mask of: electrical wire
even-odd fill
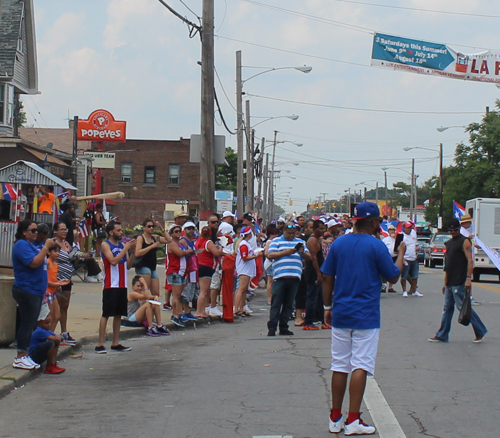
[[[406,114],[437,115],[449,115],[472,114],[483,114],[483,111],[462,111],[464,112],[456,111],[416,111],[394,110],[390,110],[367,108],[351,107],[331,105],[307,102],[296,101],[292,100],[273,97],[250,94],[247,93],[247,96],[252,97],[282,102],[299,104],[302,105],[345,110],[368,112],[393,113],[402,114]]]
[[[229,98],[226,92],[219,75],[217,70],[214,66],[215,73],[219,83],[226,98],[228,102],[233,109],[233,110],[237,112],[237,110],[232,103]]]
[[[215,100],[218,110],[218,112],[221,118],[221,120],[226,130],[232,135],[236,135],[237,133],[230,130],[230,128],[228,127],[224,117],[218,100],[217,95],[215,88],[214,89],[214,96]]]
[[[182,21],[187,24],[189,31],[189,37],[193,39],[198,32],[201,40],[201,33],[202,27],[198,25],[197,25],[181,15],[170,6],[163,0],[157,0],[165,7],[174,15]]]
[[[37,106],[36,104],[30,95],[27,95],[30,99],[31,102],[35,107],[37,111],[47,128],[49,127],[40,111]]]

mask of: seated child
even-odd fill
[[[34,331],[31,338],[31,342],[29,350],[29,354],[33,361],[39,364],[47,361],[47,365],[44,374],[59,374],[65,371],[65,369],[57,366],[57,356],[58,350],[61,340],[61,336],[57,335],[51,331],[49,331],[51,321],[48,313],[48,309],[46,305],[44,305],[40,314],[36,329]]]
[[[155,337],[170,334],[166,326],[162,325],[161,320],[161,306],[156,304],[151,303],[147,300],[154,300],[158,301],[159,297],[151,295],[150,291],[143,277],[139,276],[135,276],[132,280],[132,287],[133,291],[128,294],[128,320],[147,327],[146,335]],[[156,320],[156,327],[153,323],[153,316]]]

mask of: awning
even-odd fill
[[[14,184],[18,183],[25,184],[59,186],[67,190],[78,190],[76,187],[54,175],[36,164],[28,161],[20,160],[1,169],[0,170],[0,183],[7,183]]]

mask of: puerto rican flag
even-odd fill
[[[453,201],[453,217],[459,220],[460,220],[462,215],[465,214],[465,208],[455,201]]]
[[[2,187],[3,199],[7,201],[14,201],[17,199],[17,195],[15,189],[8,183],[2,183]]]
[[[89,236],[89,232],[87,227],[85,219],[78,223],[78,226],[81,237],[83,237],[84,238]]]

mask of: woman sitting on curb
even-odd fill
[[[129,293],[127,297],[128,301],[128,321],[137,323],[139,325],[143,325],[147,328],[146,335],[155,337],[170,334],[166,326],[161,323],[161,305],[152,303],[148,300],[153,300],[158,302],[159,297],[151,294],[144,278],[136,275],[132,280],[132,285],[133,291]],[[156,320],[156,327],[153,323],[153,316]]]

